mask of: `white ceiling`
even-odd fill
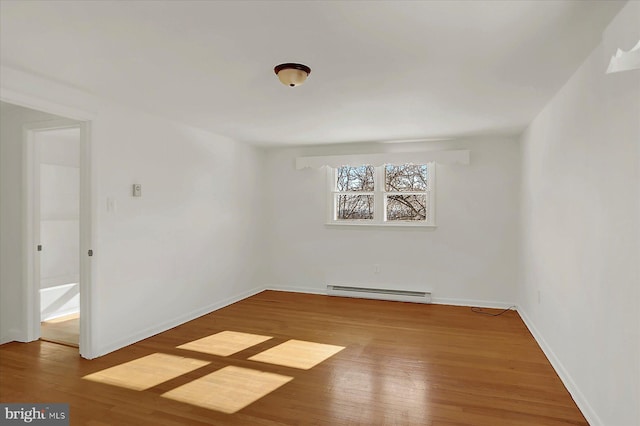
[[[625,2],[609,1],[379,1],[375,2],[275,1],[238,2],[228,1],[104,1],[86,2],[1,0],[0,5],[0,60],[3,65],[43,75],[110,99],[239,140],[265,146],[443,138],[477,134],[521,132],[597,44],[603,29]],[[305,85],[291,89],[278,82],[272,67],[283,62],[302,62],[313,69]]]

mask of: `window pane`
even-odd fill
[[[386,217],[388,221],[400,220],[409,221],[422,221],[426,220],[428,199],[426,194],[418,194],[416,195],[391,195],[387,196]]]
[[[385,190],[387,191],[408,192],[425,191],[429,189],[428,174],[428,165],[420,165],[407,164],[403,165],[385,165]]]
[[[336,195],[336,219],[341,220],[373,219],[374,203],[374,195]]]
[[[339,191],[365,191],[369,192],[374,190],[374,167],[366,165],[356,167],[350,166],[344,166],[337,169],[337,176],[336,189]]]

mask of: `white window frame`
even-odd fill
[[[424,162],[427,166],[428,174],[429,190],[425,192],[420,191],[414,192],[405,192],[385,191],[385,168],[386,164],[399,165],[394,163],[386,163],[379,166],[374,166],[374,191],[337,191],[337,167],[327,167],[327,225],[346,226],[402,227],[423,228],[436,228],[435,201],[436,179],[436,162]],[[387,195],[392,194],[412,195],[426,193],[428,199],[429,211],[426,221],[402,221],[398,220],[390,221],[386,220]],[[374,219],[337,220],[336,194],[357,195],[374,195]],[[355,167],[362,166],[362,164],[350,164],[344,166],[351,166]]]

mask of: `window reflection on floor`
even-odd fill
[[[279,365],[295,368],[307,370],[313,367],[344,349],[344,346],[338,346],[298,340],[290,340],[249,358],[250,360]]]
[[[227,366],[217,371],[178,387],[163,394],[162,397],[230,414],[234,413],[265,396],[294,379],[292,377],[250,369],[232,366]]]
[[[88,380],[122,387],[139,391],[148,389],[166,381],[170,380],[197,369],[210,364],[210,362],[195,359],[160,353],[156,353],[84,376],[84,379]]]
[[[228,356],[246,349],[250,347],[271,339],[273,337],[253,334],[230,331],[225,331],[202,338],[176,347],[177,348],[221,356]]]
[[[234,413],[265,396],[291,381],[293,377],[259,370],[234,366],[226,366],[211,373],[201,372],[202,376],[174,388],[160,395],[165,398],[229,414]],[[204,360],[161,353],[156,353],[84,376],[86,380],[125,388],[138,391],[144,391],[208,365],[212,363]],[[268,364],[308,370],[343,350],[346,347],[319,343],[296,340],[290,340],[252,356],[248,360]],[[177,346],[176,348],[201,353],[204,358],[212,356],[223,357],[229,356],[271,339],[273,337],[232,331],[223,331],[218,333]]]

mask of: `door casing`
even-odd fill
[[[40,338],[40,252],[36,249],[40,242],[40,205],[39,146],[36,139],[37,133],[53,130],[75,128],[80,129],[80,213],[79,217],[80,245],[79,259],[80,269],[79,287],[80,291],[80,331],[79,346],[80,354],[86,358],[92,358],[93,352],[91,346],[91,258],[88,254],[91,249],[91,220],[92,212],[90,176],[90,122],[84,122],[68,119],[61,119],[25,124],[23,133],[24,183],[24,211],[25,215],[24,228],[24,283],[24,324],[26,324],[26,341],[34,341]]]

